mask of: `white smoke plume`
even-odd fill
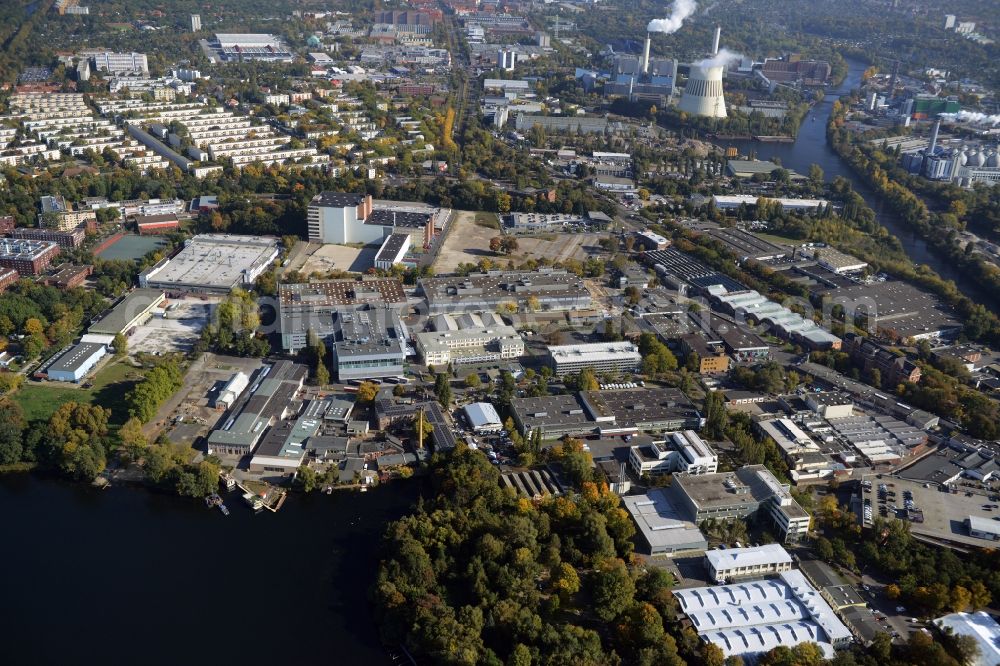
[[[966,122],[978,125],[986,125],[995,126],[1000,125],[1000,115],[989,115],[978,112],[966,111],[960,111],[956,113],[939,114],[941,119],[962,122]]]
[[[691,64],[705,68],[709,67],[722,66],[737,60],[741,60],[744,56],[741,54],[722,48],[719,53],[711,57],[706,58]]]
[[[680,29],[684,21],[695,13],[697,6],[695,0],[675,0],[671,14],[667,18],[651,20],[647,26],[647,32],[658,32],[667,34],[671,34]]]

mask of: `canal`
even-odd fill
[[[849,69],[846,78],[838,88],[827,90],[823,101],[813,106],[802,123],[794,143],[766,143],[754,141],[725,141],[720,143],[725,146],[733,145],[743,154],[755,154],[760,159],[777,159],[784,166],[805,175],[811,164],[816,164],[823,169],[826,179],[831,180],[837,176],[845,177],[875,212],[878,222],[900,240],[902,247],[915,264],[926,264],[945,279],[952,280],[963,294],[979,302],[990,303],[994,300],[986,295],[979,286],[961,274],[946,257],[939,254],[889,210],[881,197],[856,176],[852,168],[835,153],[826,141],[826,127],[835,101],[859,86],[866,66],[864,62],[854,59],[847,59]]]
[[[234,494],[227,498],[232,513],[228,518],[196,501],[153,493],[141,488],[114,487],[104,491],[27,474],[0,476],[0,512],[5,535],[0,582],[4,603],[0,605],[3,663],[12,664],[353,664],[380,665],[389,662],[378,641],[367,596],[376,572],[378,543],[387,522],[402,515],[417,497],[418,483],[397,483],[362,495],[351,491],[290,497],[280,512],[253,515]]]

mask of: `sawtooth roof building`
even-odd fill
[[[832,658],[835,648],[844,647],[852,641],[852,635],[818,591],[811,586],[800,571],[792,570],[779,573],[777,578],[712,587],[705,587],[677,590],[674,594],[702,640],[717,645],[725,655],[752,659],[779,646],[792,647],[804,642],[813,642],[819,645],[826,658]]]
[[[562,270],[543,269],[536,272],[518,272],[492,271],[485,273],[475,273],[464,276],[423,278],[419,282],[418,291],[427,299],[429,313],[493,311],[504,305],[513,304],[520,311],[529,310],[530,299],[536,299],[538,308],[544,310],[574,310],[591,308],[592,296],[580,277]]]
[[[577,394],[519,398],[512,399],[511,405],[514,421],[522,435],[529,437],[535,429],[540,429],[544,439],[553,439],[565,436],[587,436],[595,433],[604,436],[636,434],[642,431],[669,432],[701,428],[704,420],[694,404],[681,390],[670,388],[641,388],[635,389],[596,391],[583,391]]]

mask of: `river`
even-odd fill
[[[734,145],[742,154],[755,153],[759,159],[778,159],[782,165],[802,174],[807,174],[811,163],[822,167],[827,181],[839,176],[846,178],[874,211],[880,224],[899,239],[904,250],[915,264],[926,264],[945,279],[952,280],[963,294],[979,302],[992,302],[978,285],[962,275],[947,258],[941,256],[888,209],[881,197],[856,176],[851,167],[836,154],[826,141],[826,127],[835,101],[852,90],[859,87],[866,63],[848,58],[848,75],[838,88],[827,90],[823,101],[813,106],[802,123],[794,143],[766,143],[754,141],[719,141],[724,146]]]
[[[291,496],[279,513],[252,514],[234,494],[227,497],[231,516],[205,508],[201,502],[153,493],[141,488],[113,487],[104,491],[29,474],[0,476],[0,514],[4,528],[3,565],[0,569],[0,662],[11,665],[73,664],[363,664],[377,666],[389,661],[378,641],[367,598],[375,574],[378,543],[387,521],[402,515],[417,497],[417,482],[399,482],[362,495],[353,491]]]

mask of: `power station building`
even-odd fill
[[[393,233],[405,233],[410,235],[412,244],[422,247],[428,246],[438,229],[443,228],[450,211],[418,203],[383,201],[375,202],[370,195],[333,192],[324,192],[311,199],[307,214],[309,240],[313,242],[340,244],[360,243],[365,244],[380,244]]]

